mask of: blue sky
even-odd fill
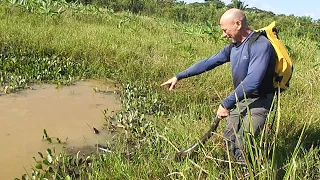
[[[276,14],[284,14],[288,15],[293,14],[296,16],[309,16],[314,19],[320,19],[320,0],[268,0],[243,0],[245,3],[249,5],[249,7],[256,7],[260,9],[274,12]],[[204,2],[204,0],[183,0],[188,3],[195,2]],[[227,4],[228,4],[232,1],[230,0],[221,0],[223,1]]]

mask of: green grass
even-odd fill
[[[115,80],[122,89],[121,96],[123,110],[109,120],[113,124],[120,121],[125,130],[120,130],[113,143],[115,154],[105,154],[92,156],[92,163],[86,166],[79,165],[73,166],[72,172],[78,172],[85,179],[167,179],[184,178],[190,179],[201,178],[218,179],[243,178],[241,167],[234,165],[230,169],[214,158],[220,159],[225,151],[222,139],[224,120],[220,125],[215,139],[210,140],[201,150],[199,156],[180,162],[174,161],[175,147],[181,149],[190,145],[208,129],[213,115],[222,99],[232,91],[230,65],[225,65],[204,74],[181,81],[174,92],[168,93],[166,88],[158,87],[162,83],[195,62],[217,53],[227,42],[219,38],[221,34],[208,35],[204,30],[207,26],[176,23],[165,19],[137,16],[127,13],[116,14],[108,11],[101,13],[75,13],[71,9],[58,16],[49,16],[29,13],[19,8],[4,4],[0,8],[0,29],[1,61],[0,70],[2,88],[13,91],[26,87],[30,83],[45,82],[67,84],[80,78],[109,78]],[[281,115],[278,119],[276,142],[273,142],[276,154],[274,167],[269,164],[263,150],[253,153],[255,157],[264,156],[263,161],[257,161],[253,170],[262,178],[269,174],[271,180],[277,177],[272,175],[300,178],[315,178],[319,177],[318,140],[320,133],[319,116],[320,80],[317,76],[319,59],[315,59],[317,44],[309,39],[301,39],[296,37],[283,36],[284,43],[290,47],[295,69],[290,89],[281,95]],[[66,161],[59,161],[64,163],[49,164],[62,179],[67,175],[71,176],[75,174],[68,174]],[[304,129],[305,123],[311,121],[311,127]],[[304,139],[299,140],[302,130]],[[70,158],[65,155],[62,160]],[[257,149],[260,143],[256,143]],[[301,145],[297,146],[298,141]]]

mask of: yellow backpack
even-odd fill
[[[270,41],[273,46],[275,50],[277,55],[275,69],[275,75],[273,79],[273,83],[275,88],[280,88],[281,91],[286,90],[289,86],[289,82],[291,79],[293,71],[293,65],[291,59],[288,54],[288,52],[286,48],[282,42],[278,37],[278,32],[275,27],[275,22],[272,22],[270,25],[255,31],[250,40],[249,41],[248,49],[249,51],[249,56],[250,54],[250,48],[252,44],[260,35],[264,35]]]

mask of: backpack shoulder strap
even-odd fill
[[[250,37],[248,47],[248,55],[250,59],[251,49],[251,48],[253,44],[259,37],[259,36],[263,34],[263,32],[253,32],[253,35]]]

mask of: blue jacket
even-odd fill
[[[264,96],[267,94],[274,92],[273,84],[273,80],[276,56],[275,50],[269,40],[265,37],[261,36],[252,44],[249,57],[248,52],[248,48],[249,40],[253,34],[252,31],[243,42],[237,46],[234,44],[230,44],[224,47],[218,54],[198,62],[187,69],[177,74],[176,76],[178,80],[200,74],[214,68],[227,62],[231,62],[233,82],[235,90],[226,98],[225,98],[221,104],[225,109],[232,109],[238,100],[239,101],[244,100],[244,92],[247,97],[255,97]]]

